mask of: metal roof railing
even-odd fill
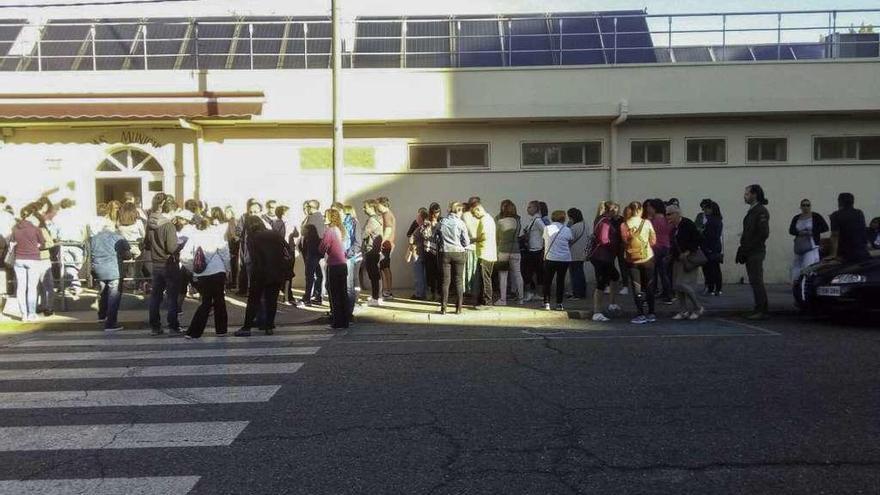
[[[344,40],[343,67],[354,68],[490,67],[702,63],[865,58],[880,60],[880,39],[872,26],[880,26],[880,9],[707,13],[649,15],[642,11],[618,11],[565,14],[538,14],[483,16],[361,17],[345,25],[342,35]],[[0,20],[0,71],[198,70],[326,69],[330,67],[332,26],[329,17],[217,17],[192,19],[180,18],[145,19],[53,20],[37,26],[22,20]]]

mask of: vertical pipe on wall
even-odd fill
[[[333,201],[343,201],[341,194],[343,190],[342,182],[344,169],[343,158],[343,122],[341,100],[341,86],[342,44],[340,10],[341,0],[332,0],[332,95],[333,129],[332,157],[333,161],[332,195]]]
[[[610,131],[609,162],[609,200],[613,201],[617,201],[618,189],[618,161],[619,157],[618,134],[618,127],[628,120],[628,102],[625,98],[619,102],[618,115],[612,122]]]

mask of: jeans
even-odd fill
[[[639,315],[644,315],[645,304],[647,301],[648,313],[653,315],[655,311],[655,302],[654,281],[655,259],[652,259],[646,262],[637,264],[631,264],[629,268],[629,275],[632,293],[637,311]]]
[[[17,301],[20,313],[23,321],[36,316],[36,312],[38,292],[38,287],[43,275],[44,263],[38,260],[22,260],[16,259],[14,263],[14,270],[17,284],[16,293]]]
[[[43,311],[53,311],[54,307],[54,276],[52,268],[52,262],[49,260],[41,260],[41,270],[40,281],[38,293],[38,307],[41,307]]]
[[[363,262],[369,278],[371,286],[371,298],[375,300],[380,297],[380,293],[381,285],[379,264],[380,256],[380,252],[376,250],[366,254]]]
[[[513,287],[516,294],[521,300],[524,296],[524,286],[521,270],[521,253],[499,253],[499,262],[509,261],[509,270],[498,271],[500,296],[499,302],[506,303],[508,290],[508,275],[512,276]]]
[[[492,275],[495,262],[481,259],[478,262],[480,283],[479,296],[477,300],[478,305],[484,305],[488,306],[493,304]]]
[[[543,291],[543,298],[544,304],[550,303],[550,292],[554,277],[556,278],[556,286],[555,301],[558,306],[563,303],[565,284],[565,276],[569,262],[562,261],[544,260]]]
[[[654,247],[654,259],[656,264],[653,283],[656,289],[658,286],[658,280],[662,291],[661,293],[663,298],[667,299],[671,298],[673,290],[672,271],[672,262],[670,256],[671,249],[666,247],[658,248]]]
[[[354,307],[356,305],[360,290],[360,286],[358,278],[361,261],[361,257],[347,259],[347,272],[346,283],[348,298],[348,308],[349,320],[353,315]]]
[[[569,267],[569,272],[572,294],[574,297],[581,298],[586,298],[587,289],[586,284],[586,280],[584,270],[584,261],[580,260],[570,262]]]
[[[162,264],[153,262],[152,285],[149,306],[149,323],[152,330],[161,330],[160,308],[163,301],[163,297],[167,297],[167,324],[170,329],[179,329],[178,308],[179,285],[181,280],[180,270],[176,262]]]
[[[764,313],[768,313],[768,302],[766,289],[763,278],[763,264],[766,253],[762,251],[757,253],[750,254],[747,258],[745,264],[750,285],[752,289],[755,305],[755,312]]]
[[[281,282],[267,282],[257,277],[251,279],[248,294],[247,305],[245,313],[245,320],[243,328],[248,329],[253,328],[258,313],[265,303],[265,314],[260,326],[262,328],[273,328],[277,310],[278,296],[281,286]]]
[[[194,283],[200,295],[200,304],[194,314],[187,331],[188,335],[194,338],[199,338],[203,333],[207,323],[209,314],[213,308],[215,331],[218,335],[226,334],[228,325],[228,318],[225,297],[226,273],[221,272],[211,275],[197,278]]]
[[[466,254],[462,252],[441,253],[442,280],[441,303],[441,308],[445,311],[448,301],[450,284],[454,277],[456,293],[456,310],[460,311],[463,302],[464,282],[463,278],[466,260]]]
[[[98,319],[105,319],[105,329],[117,328],[118,319],[118,313],[121,301],[120,280],[103,280],[99,281],[100,296],[98,307]]]
[[[61,258],[63,269],[63,275],[66,285],[71,288],[81,289],[80,271],[84,261],[84,252],[83,248],[76,246],[61,246]]]
[[[543,277],[543,268],[542,266],[543,250],[537,250],[535,251],[526,251],[522,253],[522,274],[524,281],[525,288],[535,291],[538,285],[541,285]]]
[[[311,300],[322,300],[322,288],[324,279],[322,270],[320,265],[321,257],[311,255],[304,257],[305,271],[305,290],[302,301],[307,302]]]
[[[348,328],[349,324],[349,308],[347,284],[348,274],[348,269],[347,264],[341,264],[337,265],[328,265],[328,288],[330,300],[331,314],[331,326],[335,329]]]
[[[418,257],[412,264],[414,279],[414,283],[415,287],[414,291],[414,295],[420,298],[425,298],[427,289],[426,284],[426,271],[423,257]]]

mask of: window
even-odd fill
[[[782,162],[787,161],[787,138],[748,138],[747,143],[747,161],[752,162],[772,161],[777,162]]]
[[[304,170],[319,170],[332,168],[332,148],[326,147],[321,148],[315,147],[308,147],[299,149],[300,159],[300,168]],[[343,162],[346,169],[352,168],[371,169],[375,169],[375,149],[370,147],[345,147],[343,153]]]
[[[726,141],[723,139],[689,139],[687,142],[687,163],[721,163],[726,162]]]
[[[488,168],[488,144],[442,145],[438,144],[426,145],[419,144],[409,146],[409,167],[413,170],[419,170],[453,168]]]
[[[818,161],[825,160],[880,160],[880,136],[862,136],[858,137],[826,137],[814,139],[814,159]]]
[[[600,165],[602,161],[602,147],[601,142],[574,142],[570,143],[522,143],[522,165],[527,167],[536,166],[554,165],[571,166]]]
[[[631,163],[636,164],[670,164],[670,140],[652,140],[650,141],[631,141]]]

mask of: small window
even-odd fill
[[[670,164],[670,140],[653,140],[651,141],[633,141],[631,144],[631,163],[636,164]]]
[[[722,163],[726,161],[726,143],[724,139],[689,139],[687,142],[687,163]]]
[[[409,149],[409,157],[410,169],[415,170],[454,168],[488,168],[488,144],[468,144],[466,145],[411,145]]]
[[[148,191],[153,192],[162,192],[163,190],[163,183],[160,179],[156,181],[149,181],[148,184]]]
[[[522,148],[522,166],[540,166],[555,165],[570,166],[601,165],[601,142],[586,142],[576,143],[523,143]]]
[[[862,136],[860,137],[837,137],[815,138],[814,143],[814,159],[818,161],[831,160],[880,160],[880,136]]]
[[[765,161],[782,162],[787,161],[787,138],[749,138],[747,141],[747,160],[750,162],[761,162]]]

